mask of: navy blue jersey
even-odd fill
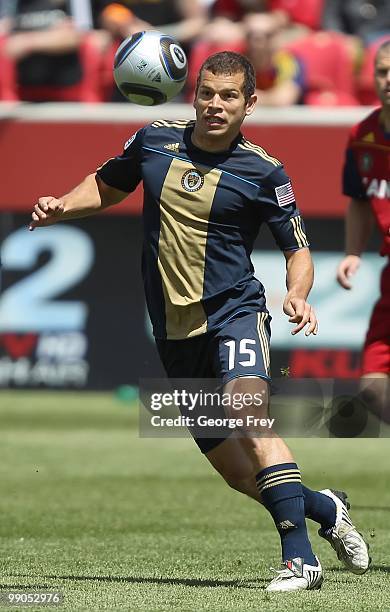
[[[144,228],[143,273],[147,304],[156,339],[183,339],[198,335],[219,327],[226,321],[239,313],[266,311],[264,288],[255,277],[250,255],[261,223],[267,223],[280,249],[293,250],[308,246],[303,223],[296,206],[291,184],[280,162],[262,149],[246,140],[241,134],[231,144],[230,150],[220,153],[209,153],[195,147],[191,140],[194,122],[160,120],[143,128],[126,142],[122,155],[109,160],[97,171],[100,178],[108,185],[126,192],[132,192],[142,179],[144,188]]]

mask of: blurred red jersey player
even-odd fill
[[[343,180],[344,194],[352,197],[346,219],[346,256],[339,265],[337,278],[342,287],[351,289],[350,278],[358,269],[361,255],[366,245],[375,220],[383,237],[383,242],[380,252],[382,256],[390,257],[390,61],[390,38],[379,47],[375,61],[375,86],[382,106],[373,112],[364,120],[353,128],[347,148]],[[362,364],[362,387],[371,409],[385,420],[390,423],[389,377],[390,373],[390,260],[382,271],[381,284],[381,295],[373,310],[364,346]]]

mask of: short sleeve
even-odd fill
[[[354,154],[352,148],[348,146],[345,157],[342,180],[343,194],[357,199],[367,199],[366,193]]]
[[[97,171],[98,176],[108,185],[125,192],[129,193],[135,190],[142,178],[141,171],[141,151],[145,128],[142,128],[126,141],[122,154],[106,161]]]
[[[297,250],[301,248],[309,246],[304,224],[296,204],[292,183],[281,165],[264,178],[258,194],[257,203],[259,206],[261,218],[269,227],[279,248],[284,251],[291,250]]]

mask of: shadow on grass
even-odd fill
[[[229,587],[251,589],[259,588],[261,584],[270,582],[264,579],[258,578],[251,579],[219,580],[180,578],[147,577],[110,576],[88,576],[66,575],[46,575],[42,577],[49,580],[89,581],[138,584],[156,584],[179,585],[201,587]],[[19,575],[12,575],[15,577],[31,578],[33,576]],[[11,587],[14,588],[38,588],[35,584],[28,587]],[[7,587],[0,587],[1,588],[9,588]]]
[[[373,511],[390,512],[390,506],[383,507],[379,506],[361,505],[353,504],[353,510],[366,510]]]
[[[385,573],[390,573],[390,566],[388,566],[382,565],[384,566],[372,564],[367,572],[360,576],[368,577],[372,571],[379,571]],[[338,573],[347,574],[353,575],[347,568],[339,566],[326,566],[326,570],[329,571],[333,571]],[[355,575],[359,577],[359,574]]]

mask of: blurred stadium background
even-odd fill
[[[180,119],[193,117],[190,101],[194,74],[204,55],[229,45],[243,51],[248,41],[246,14],[259,9],[273,19],[257,23],[260,42],[272,38],[271,64],[259,68],[258,89],[276,94],[245,123],[244,134],[283,160],[304,215],[316,265],[316,284],[311,298],[318,311],[321,331],[316,338],[292,337],[280,308],[284,289],[284,262],[266,228],[260,232],[253,256],[257,274],[266,286],[268,303],[273,318],[272,371],[277,378],[288,366],[291,376],[315,378],[358,378],[359,354],[372,305],[378,295],[379,270],[383,264],[373,237],[351,294],[337,287],[334,272],[343,250],[343,217],[347,200],[341,196],[340,174],[349,127],[367,114],[376,97],[372,87],[372,57],[378,43],[390,33],[389,2],[338,2],[329,0],[201,1],[192,3],[156,0],[141,2],[59,2],[66,24],[78,34],[63,46],[73,53],[71,82],[53,83],[51,62],[34,82],[23,82],[26,71],[19,65],[34,51],[42,56],[41,38],[14,38],[15,34],[41,33],[51,23],[20,18],[34,3],[0,0],[0,235],[2,271],[0,302],[0,469],[2,489],[0,500],[0,590],[62,590],[68,610],[223,610],[280,609],[280,604],[262,594],[269,563],[278,564],[278,544],[270,520],[253,505],[226,489],[201,458],[190,440],[147,440],[138,438],[137,406],[134,397],[139,379],[162,376],[147,320],[140,270],[142,193],[140,189],[107,214],[30,233],[26,230],[32,205],[39,195],[64,193],[107,158],[118,153],[129,136],[144,123],[159,118]],[[354,505],[354,518],[370,541],[374,559],[373,571],[361,580],[340,571],[325,543],[316,544],[329,578],[321,592],[289,599],[290,610],[388,610],[389,535],[388,440],[290,440],[309,486],[346,488]],[[189,84],[181,99],[156,110],[114,103],[111,61],[120,40],[134,29],[165,26],[186,45],[190,60]],[[299,85],[297,104],[280,103],[280,76]],[[42,0],[32,11],[53,9],[53,4]],[[51,54],[49,37],[44,48]]]
[[[127,138],[143,124],[156,118],[190,118],[192,114],[191,106],[170,104],[156,109],[110,104],[100,105],[5,105],[0,110],[2,121],[0,159],[4,180],[0,195],[3,287],[0,303],[0,387],[110,390],[122,385],[136,385],[140,378],[162,375],[152,340],[143,296],[140,266],[142,235],[141,221],[142,189],[138,190],[123,203],[101,216],[59,225],[30,233],[26,229],[32,204],[40,194],[63,194],[107,158],[119,152]],[[284,261],[266,227],[259,235],[253,257],[257,275],[266,287],[269,308],[273,317],[273,375],[279,377],[281,368],[290,367],[291,374],[301,377],[358,377],[360,351],[371,308],[378,294],[379,270],[382,264],[373,239],[351,293],[343,291],[335,282],[335,269],[343,248],[343,218],[347,200],[340,195],[340,170],[349,126],[367,112],[366,108],[317,109],[302,106],[283,109],[259,108],[245,124],[244,134],[284,161],[287,172],[292,178],[299,205],[306,221],[316,265],[316,281],[312,299],[317,308],[321,325],[317,338],[291,337],[288,323],[281,310],[284,287]]]

